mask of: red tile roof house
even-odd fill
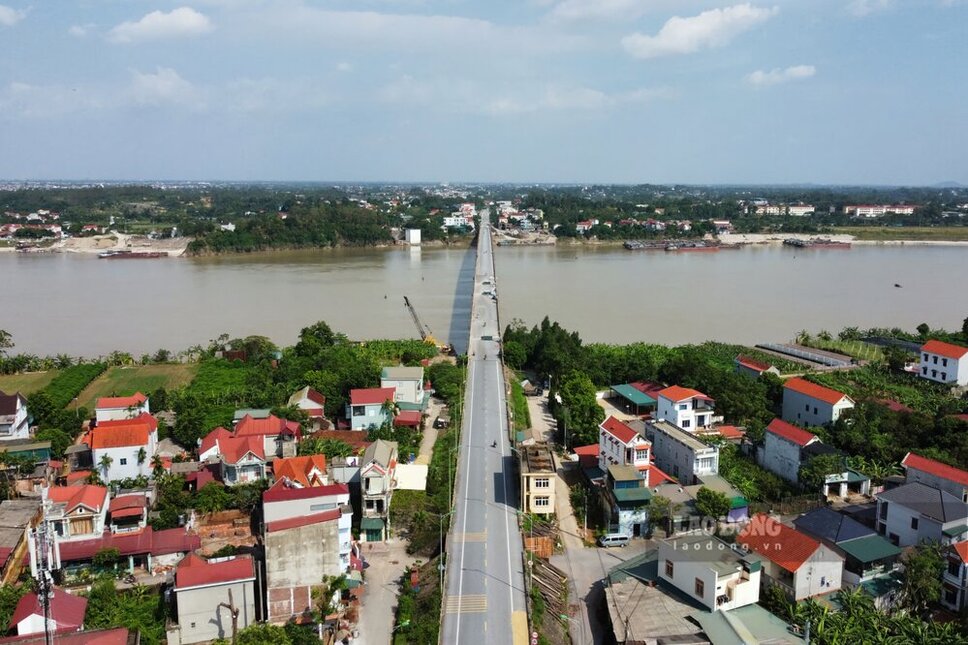
[[[288,405],[297,407],[306,412],[307,416],[312,420],[320,419],[324,418],[325,408],[325,396],[309,386],[307,386],[292,394],[288,401]]]
[[[234,605],[238,610],[237,628],[242,629],[257,621],[256,606],[255,564],[251,556],[245,555],[207,560],[190,553],[177,564],[174,588],[177,611],[177,625],[169,626],[169,642],[185,645],[222,639],[231,638],[233,627],[231,612],[226,605]]]
[[[737,543],[764,559],[763,580],[764,587],[774,584],[778,585],[790,599],[797,601],[837,591],[841,588],[844,558],[822,543],[766,515],[757,514],[737,537]]]
[[[952,385],[963,386],[968,385],[968,348],[936,340],[932,340],[925,343],[921,348],[920,355],[919,376],[936,382]]]
[[[234,427],[234,437],[259,436],[263,441],[263,449],[266,459],[270,460],[276,457],[290,457],[296,455],[298,441],[302,438],[302,429],[298,422],[280,418],[270,414],[267,418],[256,419],[249,415],[244,416]]]
[[[89,432],[87,442],[91,447],[94,466],[104,482],[110,482],[142,476],[147,478],[151,473],[151,459],[157,448],[157,420],[148,413],[142,413],[137,417],[120,420],[111,420],[99,422],[95,428]]]
[[[223,483],[230,485],[260,481],[266,478],[266,457],[263,438],[257,435],[238,436],[221,427],[215,429],[202,439],[199,458],[210,463],[214,462]]]
[[[102,397],[97,400],[95,410],[95,417],[97,422],[129,419],[150,413],[148,397],[138,392],[132,396],[120,397]]]
[[[942,579],[943,583],[941,601],[944,606],[954,611],[959,612],[968,607],[968,541],[962,541],[951,545],[948,549],[945,572]]]
[[[82,630],[88,602],[87,598],[72,595],[61,589],[55,587],[49,605],[50,617],[47,624],[53,633],[78,632]],[[42,634],[45,630],[45,614],[44,609],[36,593],[30,592],[23,596],[18,603],[11,617],[9,629],[16,627],[18,635]],[[61,642],[60,638],[56,638],[55,642]]]
[[[350,422],[350,429],[355,430],[365,430],[382,426],[389,421],[388,408],[392,408],[395,397],[395,388],[384,388],[352,389],[350,393],[350,402],[346,407],[345,416]]]
[[[811,445],[821,443],[819,437],[803,429],[779,419],[774,419],[766,428],[763,445],[757,455],[760,465],[790,482],[797,483],[799,470],[805,461],[804,449]]]
[[[854,408],[854,401],[844,393],[819,385],[798,377],[794,377],[784,383],[783,392],[782,417],[784,421],[805,426],[823,426],[831,424],[836,421],[845,411]]]
[[[297,487],[316,487],[328,485],[329,481],[326,464],[326,456],[322,454],[280,459],[276,459],[272,464],[273,477],[275,481],[285,480]]]
[[[89,630],[77,632],[57,634],[56,645],[138,645],[140,638],[139,634],[126,628],[111,628],[107,629]],[[7,645],[45,645],[45,635],[41,633],[27,636],[14,636],[0,639],[0,644]]]
[[[599,427],[598,466],[602,471],[607,471],[609,466],[614,465],[630,466],[636,469],[645,481],[644,486],[649,488],[649,470],[651,462],[651,442],[628,425],[610,415]]]
[[[769,364],[741,354],[735,357],[734,362],[734,368],[736,373],[757,378],[764,373],[770,373],[779,376],[780,372],[778,368]]]
[[[147,526],[147,519],[149,507],[149,502],[145,493],[136,492],[117,496],[111,500],[108,511],[110,518],[109,528],[112,533],[127,533],[142,530]]]
[[[46,514],[46,520],[52,535],[59,542],[100,537],[105,530],[108,507],[108,488],[86,484],[81,486],[54,486],[42,490],[42,496],[51,502]]]
[[[910,451],[904,458],[901,463],[906,472],[906,484],[917,482],[944,491],[968,504],[968,472],[929,458],[923,457]]]
[[[105,533],[100,538],[60,543],[55,542],[55,562],[59,564],[58,568],[90,563],[99,551],[109,548],[118,548],[123,561],[127,559],[127,571],[133,571],[135,567],[142,567],[149,572],[156,565],[175,565],[185,553],[199,549],[201,545],[200,537],[180,528],[155,531],[149,526],[140,531],[122,534]]]
[[[722,417],[715,417],[715,400],[703,393],[693,389],[676,386],[670,386],[658,392],[657,399],[657,408],[652,418],[659,420],[665,420],[688,432],[696,432],[698,428],[703,428],[722,421]]]
[[[314,604],[313,591],[319,589],[324,576],[337,576],[346,573],[350,565],[352,512],[349,489],[345,484],[300,488],[281,480],[263,494],[264,533],[267,601],[267,621],[275,623],[284,623],[294,618],[298,621],[307,616]]]

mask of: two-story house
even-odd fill
[[[168,629],[168,643],[172,645],[188,645],[232,637],[234,626],[240,630],[256,622],[256,581],[255,564],[250,555],[242,555],[206,560],[190,552],[176,566],[174,590],[177,610],[177,624]],[[234,620],[229,606],[234,606],[238,611],[238,617]]]
[[[768,516],[760,514],[753,517],[750,522],[737,537],[737,543],[763,558],[764,566],[763,586],[778,585],[790,599],[796,601],[837,591],[841,588],[844,558],[823,543],[779,522]]]
[[[346,408],[346,417],[350,422],[350,429],[355,430],[366,430],[380,427],[392,420],[392,405],[395,400],[395,388],[368,388],[366,389],[352,389],[350,393],[350,401]]]
[[[835,390],[819,385],[798,377],[794,377],[786,381],[783,386],[782,419],[788,422],[808,426],[824,426],[833,423],[846,411],[854,407],[854,401],[847,395]]]
[[[946,491],[915,482],[885,491],[876,495],[877,503],[877,531],[888,538],[895,545],[905,547],[919,544],[927,541],[948,544],[963,540],[968,533],[968,504]]]
[[[650,440],[655,466],[678,480],[683,485],[692,485],[698,483],[701,476],[718,474],[719,462],[719,446],[706,444],[691,433],[666,421],[656,421],[645,424],[647,435]]]
[[[362,459],[360,472],[362,503],[361,537],[365,542],[382,541],[388,537],[389,509],[393,492],[396,486],[397,443],[378,439],[365,450]]]
[[[123,420],[136,418],[144,414],[150,414],[148,397],[138,392],[131,396],[117,397],[102,397],[96,400],[95,417],[97,422]]]
[[[315,487],[329,485],[329,477],[327,471],[326,456],[322,454],[317,455],[311,455],[277,459],[272,462],[273,477],[275,481],[286,480],[300,487]]]
[[[901,463],[906,472],[905,483],[919,482],[928,486],[945,491],[964,502],[968,503],[968,472],[929,458],[922,457],[910,451],[904,458]]]
[[[6,394],[0,391],[0,441],[15,440],[25,440],[30,438],[29,429],[30,419],[26,400],[19,392],[12,394]]]
[[[648,472],[651,462],[651,444],[644,436],[627,424],[610,415],[599,427],[599,454],[598,459],[599,467],[604,473],[612,465],[630,466],[642,472],[648,488]]]
[[[854,519],[827,507],[822,507],[806,513],[793,520],[794,528],[822,542],[845,558],[842,580],[844,584],[852,586],[860,585],[876,579],[890,576],[896,569],[901,550],[873,530]],[[880,585],[867,585],[877,589]]]
[[[552,452],[546,444],[534,444],[521,447],[521,459],[519,467],[521,482],[520,488],[522,497],[521,506],[524,512],[547,515],[555,513],[555,484],[556,472]]]
[[[689,432],[694,432],[698,429],[707,427],[714,422],[715,408],[715,401],[703,393],[693,389],[676,386],[670,386],[658,392],[657,401],[657,407],[654,418],[661,421],[667,421]]]
[[[222,480],[227,485],[233,485],[257,482],[266,479],[266,463],[265,444],[263,437],[255,435],[237,436],[219,441],[219,456]]]
[[[42,490],[42,494],[51,503],[46,512],[46,520],[51,532],[57,541],[65,541],[96,538],[102,535],[106,526],[106,519],[109,506],[108,499],[108,489],[102,486],[86,485],[77,486],[53,486]]]
[[[301,427],[298,422],[284,419],[271,414],[264,418],[255,418],[250,415],[246,415],[234,425],[233,435],[238,438],[247,437],[259,437],[263,443],[263,453],[266,459],[270,460],[276,457],[290,457],[296,455],[298,442],[302,437]]]
[[[811,445],[820,443],[820,439],[816,435],[780,419],[775,419],[766,427],[763,446],[758,454],[760,465],[786,480],[797,483],[800,468],[804,462],[804,449]]]
[[[104,482],[110,482],[142,476],[147,478],[151,473],[151,458],[155,453],[157,446],[157,420],[149,414],[144,412],[133,418],[101,421],[88,435],[94,466]]]
[[[944,606],[958,613],[968,607],[968,541],[960,541],[950,546],[946,556],[945,569],[942,580],[942,594],[941,601]]]
[[[350,488],[345,484],[327,484],[306,486],[287,478],[279,480],[263,494],[263,517],[266,522],[275,522],[339,509],[341,514],[337,522],[338,538],[336,548],[340,565],[344,570],[349,568],[352,543],[352,507],[350,503]]]
[[[704,535],[688,535],[673,539],[660,541],[658,552],[658,572],[660,579],[672,585],[692,600],[712,611],[726,611],[753,604],[758,602],[763,565],[760,556],[733,547],[715,537]]]
[[[148,513],[150,505],[148,497],[145,492],[134,492],[117,495],[111,500],[108,510],[110,531],[115,534],[120,534],[140,531],[147,526]]]
[[[936,340],[930,340],[921,347],[920,356],[919,377],[945,384],[961,386],[968,385],[968,348]]]
[[[398,404],[406,404],[423,407],[426,395],[424,388],[424,371],[422,367],[411,367],[398,366],[396,367],[384,367],[381,374],[381,389],[394,389],[394,402]]]

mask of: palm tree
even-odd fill
[[[163,462],[161,458],[157,453],[151,459],[152,471],[154,476],[157,477],[163,472],[164,466]]]
[[[109,454],[104,454],[99,461],[99,466],[104,472],[104,479],[107,480],[108,478],[108,473],[110,468],[113,463],[113,458],[108,455]]]
[[[147,458],[147,454],[145,448],[141,446],[137,454],[138,464],[139,466],[143,464]]]

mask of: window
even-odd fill
[[[923,355],[923,359],[926,363],[929,360],[928,355],[929,354],[925,353]]]
[[[665,575],[669,578],[673,578],[674,574],[674,563],[670,560],[666,560],[665,565]]]
[[[688,404],[684,404],[679,404],[678,407],[679,410],[687,410],[688,408]]]
[[[697,416],[696,420],[697,422],[697,426],[701,426],[700,427],[705,425],[705,416]]]
[[[311,504],[309,510],[312,512],[319,512],[330,509],[335,508],[335,504]]]
[[[945,590],[945,602],[950,605],[956,604],[957,598],[957,590],[952,588],[946,587]]]
[[[932,370],[932,377],[934,377],[936,378],[938,373],[937,370]]]
[[[948,574],[955,577],[958,577],[960,572],[961,564],[958,560],[949,560],[947,570]]]
[[[915,517],[911,517],[911,529],[913,530],[917,530],[919,525],[919,519]]]
[[[550,506],[550,498],[542,496],[543,497],[534,497],[534,507],[546,507]]]
[[[689,428],[692,422],[688,419],[683,419],[682,422],[682,427],[685,428]]]
[[[808,412],[809,412],[810,408],[809,403],[808,403],[806,404],[805,405],[805,411]]]
[[[948,359],[947,358],[943,358],[942,361],[942,366],[947,367],[948,361]]]
[[[365,406],[352,406],[352,416],[356,417],[365,416]]]
[[[192,629],[196,628],[196,624],[195,622],[191,622],[191,627]]]
[[[695,595],[701,599],[704,595],[704,583],[701,579],[697,578],[695,580]]]
[[[127,465],[127,459],[125,458],[120,458],[119,460],[119,464],[123,466],[126,465]]]
[[[815,407],[813,409],[813,414],[816,415],[818,414],[818,409],[819,408]]]
[[[941,375],[942,380],[947,380],[947,376],[946,372],[942,372]]]
[[[938,358],[937,356],[933,356],[933,364],[937,364],[938,362]]]
[[[922,367],[922,374],[925,375],[927,374],[928,368],[926,367]]]
[[[888,514],[888,507],[889,503],[885,501],[881,502],[879,518],[886,521]]]
[[[534,478],[534,488],[550,488],[550,478]]]

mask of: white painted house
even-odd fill
[[[922,457],[910,451],[904,458],[901,463],[906,472],[905,484],[917,482],[945,491],[964,502],[968,503],[968,472],[929,458]]]
[[[18,636],[45,633],[45,623],[52,635],[51,643],[57,640],[53,635],[82,631],[88,601],[85,597],[72,595],[60,588],[54,587],[49,603],[49,617],[45,622],[45,610],[36,593],[30,591],[20,599],[10,619],[10,628],[16,627]]]
[[[759,556],[736,549],[715,537],[704,535],[686,535],[673,540],[663,540],[659,543],[658,562],[659,576],[695,601],[703,605],[711,611],[727,611],[758,602],[761,581],[762,561]]]
[[[763,448],[760,452],[760,465],[786,480],[797,483],[799,470],[803,462],[803,449],[812,444],[819,443],[820,439],[815,435],[803,429],[779,419],[774,419],[768,426],[765,431]]]
[[[941,603],[953,611],[959,612],[968,607],[968,540],[953,544],[949,549],[945,563],[946,567],[942,580],[942,592]]]
[[[346,417],[350,420],[351,430],[366,430],[372,427],[379,427],[391,420],[386,409],[386,402],[395,402],[395,388],[368,388],[366,389],[352,389],[350,393],[350,402],[346,408]]]
[[[963,386],[968,385],[968,348],[935,340],[927,341],[921,348],[920,355],[919,377],[945,384]]]
[[[877,531],[894,544],[901,547],[911,546],[927,541],[949,544],[963,540],[968,533],[968,505],[948,492],[919,483],[910,483],[877,494]]]
[[[29,426],[30,422],[26,399],[19,392],[7,395],[0,390],[0,441],[22,439],[30,439]]]
[[[119,397],[104,397],[97,399],[95,413],[97,422],[132,419],[150,413],[148,397],[138,392],[131,396]]]
[[[701,475],[718,475],[719,457],[719,447],[702,442],[692,434],[666,421],[657,421],[646,424],[647,437],[651,440],[656,467],[675,478],[684,486],[697,484]]]
[[[92,453],[94,466],[104,483],[151,475],[151,459],[157,448],[157,420],[149,414],[143,413],[137,418],[121,420],[112,420],[100,422],[88,435],[88,440]]]
[[[707,427],[714,422],[715,406],[715,401],[703,393],[693,389],[676,386],[672,386],[659,391],[657,397],[657,407],[654,419],[667,421],[689,432],[695,432],[699,429]]]
[[[796,376],[784,382],[782,412],[783,421],[806,426],[823,426],[835,422],[845,411],[854,408],[854,401],[848,396],[840,392],[811,382]]]
[[[610,415],[599,427],[599,453],[598,458],[599,468],[603,471],[607,471],[609,466],[614,465],[631,466],[642,473],[647,488],[649,477],[648,472],[651,461],[651,442],[628,425]]]
[[[422,367],[409,367],[400,366],[396,367],[384,367],[381,374],[381,389],[394,389],[394,402],[418,405],[423,405],[425,396],[424,385],[424,371]]]
[[[844,558],[832,549],[819,541],[783,524],[768,516],[760,514],[753,517],[737,538],[737,543],[764,559],[764,586],[771,584],[778,585],[788,597],[796,601],[837,591],[841,588]]]

